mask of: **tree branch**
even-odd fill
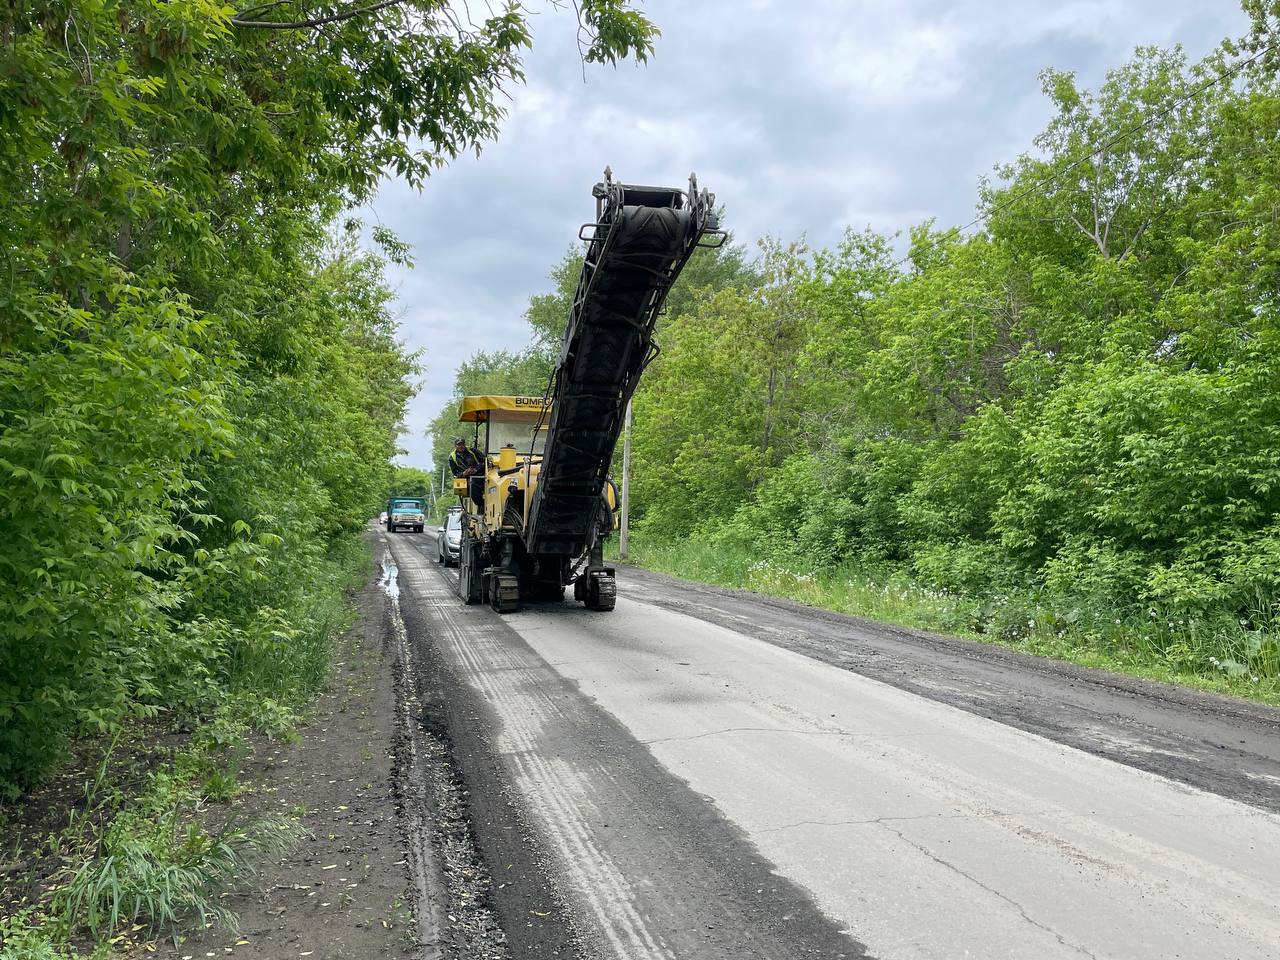
[[[405,0],[382,0],[382,2],[342,13],[307,20],[286,22],[245,20],[233,17],[229,20],[235,27],[261,29],[309,29],[332,23],[345,21],[367,13],[372,13],[407,1]]]
[[[1089,231],[1080,220],[1072,213],[1068,213],[1068,217],[1080,232],[1093,241],[1105,259],[1107,252],[1102,242],[1096,232]]]
[[[237,16],[242,19],[254,16],[258,16],[270,10],[289,3],[293,0],[272,0],[272,2],[263,3],[238,12]]]
[[[1142,222],[1133,237],[1120,257],[1118,262],[1122,261],[1132,253],[1147,229],[1153,221],[1149,218]]]

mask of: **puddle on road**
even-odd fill
[[[399,599],[400,591],[398,580],[398,567],[388,551],[384,556],[382,563],[383,573],[379,584],[386,594],[393,599]]]

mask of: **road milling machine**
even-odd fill
[[[461,402],[460,421],[474,426],[474,450],[482,455],[482,476],[454,479],[454,489],[464,508],[458,591],[465,603],[489,602],[498,612],[513,612],[522,600],[562,599],[566,585],[573,584],[575,598],[593,610],[613,610],[616,594],[614,568],[604,565],[603,544],[617,524],[618,494],[608,473],[627,407],[643,370],[658,352],[653,333],[658,314],[680,272],[697,246],[719,246],[724,240],[710,194],[691,177],[687,189],[617,184],[607,168],[603,181],[595,185],[596,219],[578,231],[587,248],[559,358],[544,397],[468,396]]]

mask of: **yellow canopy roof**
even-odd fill
[[[518,422],[522,421],[533,422],[545,411],[550,409],[551,404],[542,397],[504,396],[481,395],[464,397],[461,403],[459,417],[459,422],[512,421]]]

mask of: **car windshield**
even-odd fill
[[[394,501],[392,508],[395,511],[421,511],[422,505],[420,501],[412,500]]]
[[[451,513],[446,519],[446,532],[456,532],[461,530],[461,515],[458,513]]]

